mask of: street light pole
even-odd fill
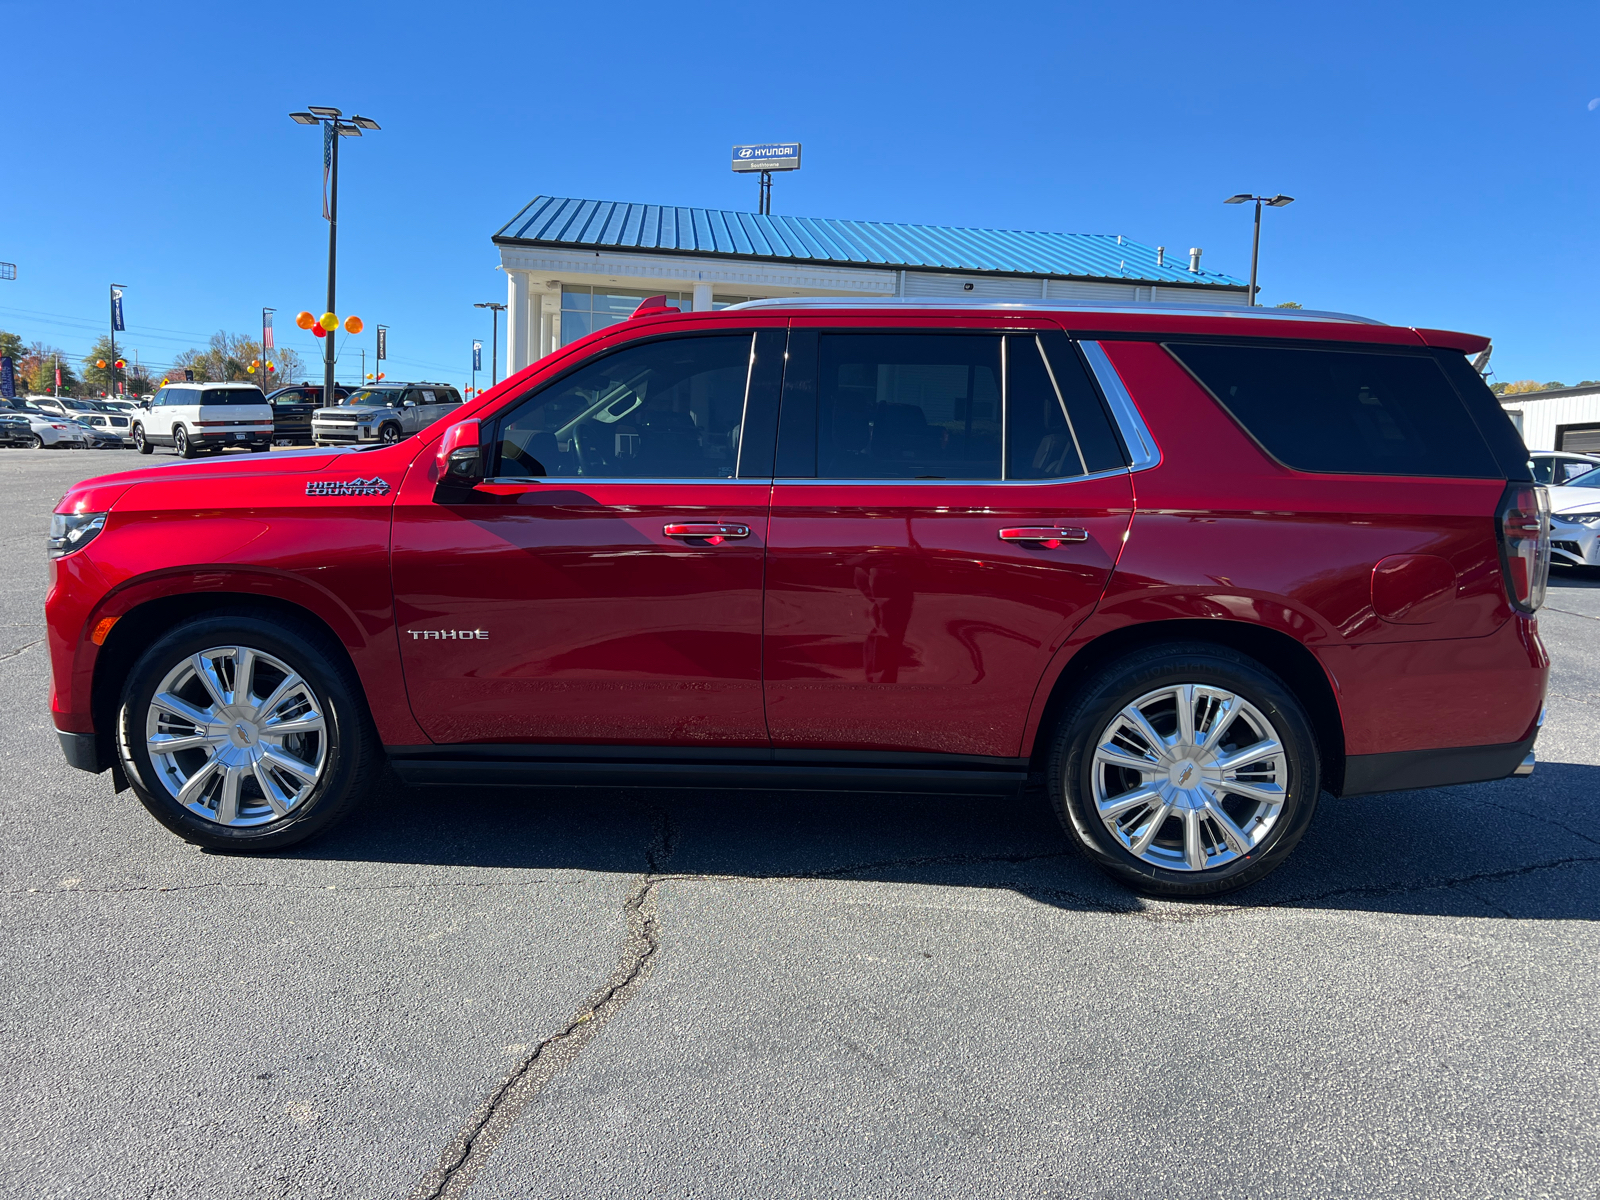
[[[377,121],[356,114],[346,123],[340,109],[324,106],[308,106],[308,110],[289,114],[291,119],[300,124],[320,126],[323,132],[325,169],[331,190],[325,213],[329,226],[327,313],[336,313],[336,257],[339,145],[341,138],[349,136],[362,136],[362,130],[379,130]],[[335,330],[326,330],[324,356],[324,407],[332,407],[335,403]]]
[[[1254,223],[1248,303],[1252,306],[1256,305],[1258,263],[1262,208],[1263,204],[1273,207],[1283,207],[1293,202],[1294,198],[1280,194],[1270,197],[1248,194],[1238,194],[1225,200],[1224,204],[1236,204],[1254,201],[1255,206]]]
[[[490,309],[492,313],[492,338],[491,345],[492,367],[492,386],[498,383],[497,370],[498,336],[498,316],[501,311],[505,311],[507,306],[503,303],[489,302],[475,303],[473,307]]]

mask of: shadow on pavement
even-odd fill
[[[1462,787],[1342,799],[1324,796],[1311,830],[1283,867],[1258,885],[1219,900],[1200,903],[1142,899],[1102,875],[1068,845],[1039,789],[1011,798],[648,789],[408,789],[393,782],[351,819],[324,837],[290,852],[296,858],[498,868],[574,869],[629,874],[646,871],[652,844],[671,847],[663,872],[682,876],[869,881],[1012,890],[1052,907],[1186,921],[1262,907],[1298,907],[1458,917],[1600,920],[1600,827],[1591,798],[1600,792],[1600,766],[1542,762],[1532,777]]]

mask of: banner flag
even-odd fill
[[[481,371],[482,367],[481,362],[481,355],[482,345],[481,341],[473,341],[473,371]]]
[[[377,327],[376,338],[377,345],[376,356],[377,360],[385,360],[387,356],[386,336],[387,332],[387,327],[381,325]]]
[[[0,360],[0,394],[9,400],[15,398],[15,375],[13,361],[10,356],[2,356]]]
[[[61,372],[59,364],[59,360],[57,360],[55,366],[55,388],[58,393],[61,385]]]
[[[324,171],[322,193],[323,210],[322,214],[325,219],[331,222],[332,218],[330,213],[328,191],[330,175],[334,133],[333,122],[324,121]]]
[[[113,328],[114,332],[125,332],[123,309],[123,291],[119,288],[112,288],[112,306]]]
[[[264,318],[263,337],[263,350],[268,351],[275,349],[275,340],[272,314],[266,314]]]

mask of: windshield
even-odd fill
[[[1582,475],[1568,480],[1560,486],[1575,487],[1582,487],[1600,489],[1600,470],[1589,469],[1585,471]]]
[[[249,404],[260,405],[266,403],[264,394],[257,388],[218,388],[204,390],[201,395],[200,403],[207,406],[220,405],[240,405]]]
[[[351,406],[368,405],[398,407],[402,393],[398,390],[386,389],[362,389],[348,396],[340,403]]]

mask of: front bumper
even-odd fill
[[[315,423],[312,427],[313,441],[317,444],[352,444],[377,442],[378,438],[375,430],[363,431],[359,426],[352,424],[333,424]]]
[[[1567,519],[1557,514],[1551,517],[1551,538],[1552,562],[1557,565],[1600,566],[1600,524],[1592,525]]]

